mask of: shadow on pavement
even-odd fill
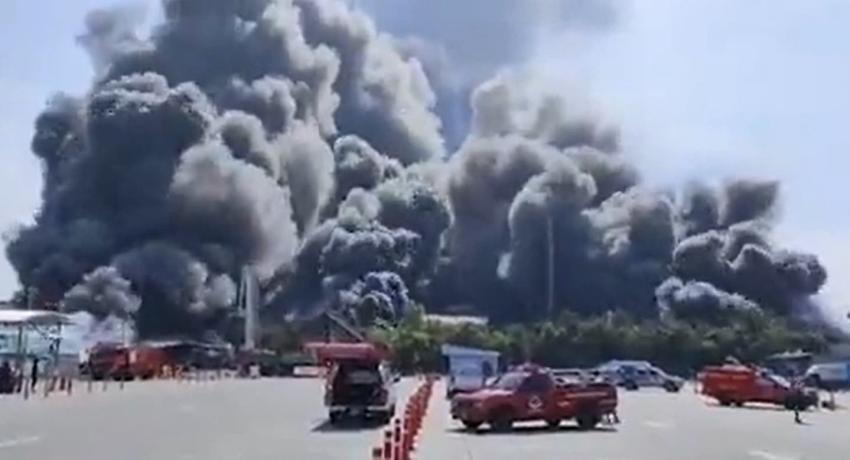
[[[528,425],[521,425],[514,427],[510,432],[495,432],[485,428],[474,431],[468,430],[462,427],[448,429],[447,432],[455,434],[484,435],[488,436],[543,435],[557,433],[596,434],[612,434],[617,433],[616,427],[600,427],[590,430],[585,430],[573,425],[563,425],[554,429],[546,426]]]
[[[718,403],[707,403],[706,405],[710,407],[729,410],[750,410],[761,411],[784,412],[791,412],[784,408],[784,407],[765,404],[748,404],[741,406],[723,406]]]
[[[354,419],[341,421],[333,425],[327,418],[320,423],[312,428],[311,432],[323,433],[324,432],[347,432],[374,431],[385,427],[389,425],[381,424],[378,420],[358,420]]]

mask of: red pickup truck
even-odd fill
[[[555,378],[547,370],[532,366],[526,366],[504,374],[485,388],[473,393],[456,395],[452,400],[451,412],[454,419],[459,420],[469,429],[474,430],[487,422],[494,431],[509,431],[516,421],[544,421],[551,427],[558,427],[563,420],[575,419],[581,429],[588,430],[594,428],[606,415],[615,415],[618,401],[616,387],[607,383],[572,382]]]

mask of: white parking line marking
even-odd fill
[[[40,440],[40,436],[31,436],[27,437],[24,437],[2,441],[0,441],[0,449],[10,448],[28,444],[36,443]]]
[[[672,428],[672,424],[668,422],[656,421],[645,421],[644,420],[643,425],[651,428],[656,429],[664,430]]]
[[[748,453],[750,456],[764,460],[798,460],[794,457],[789,457],[775,454],[770,452],[759,450],[750,450]]]

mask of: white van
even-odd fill
[[[807,371],[805,375],[806,380],[816,387],[827,389],[846,389],[850,388],[850,362],[833,362],[831,363],[824,363],[812,365]]]
[[[498,371],[499,352],[449,345],[443,345],[442,352],[448,363],[447,369],[448,379],[446,390],[447,397],[451,397],[457,393],[474,392],[484,387],[488,379],[496,375]]]

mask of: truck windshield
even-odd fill
[[[786,379],[784,377],[777,375],[770,375],[769,378],[775,383],[779,386],[783,388],[790,388],[791,386],[790,382]]]
[[[498,389],[507,390],[516,390],[521,385],[525,378],[525,374],[513,373],[508,373],[510,374],[505,374],[500,377],[493,383],[493,387]]]

